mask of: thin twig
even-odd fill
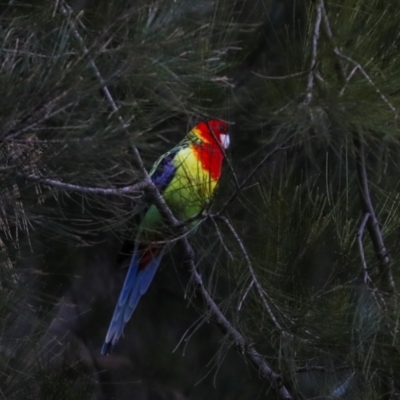
[[[366,225],[370,217],[370,215],[367,211],[364,215],[357,233],[357,239],[362,266],[363,269],[364,283],[370,291],[379,306],[386,308],[386,303],[384,298],[382,294],[378,289],[374,282],[369,273],[364,250],[363,241],[363,237]]]
[[[127,128],[126,124],[122,118],[119,114],[119,109],[110,92],[107,86],[106,87],[106,82],[103,78],[97,66],[91,57],[89,60],[89,65],[92,69],[101,86],[102,90],[108,101],[112,109],[117,115],[122,127]],[[69,23],[73,34],[80,44],[82,49],[82,51],[85,56],[89,55],[89,51],[85,44],[83,39],[71,18],[69,18]],[[60,7],[62,14],[67,17],[71,17],[72,11],[68,5],[63,0],[63,3]]]
[[[311,372],[319,371],[330,372],[335,372],[343,370],[350,369],[350,367],[348,366],[344,366],[332,368],[327,368],[326,366],[320,365],[313,365],[309,366],[305,366],[296,368],[296,372],[298,373]]]
[[[229,220],[225,217],[221,216],[220,218],[226,225],[231,232],[239,246],[240,249],[244,257],[253,282],[260,297],[262,301],[264,307],[276,327],[280,333],[285,334],[286,333],[280,324],[273,312],[272,309],[267,300],[265,291],[262,287],[258,280],[252,265],[250,258],[244,245],[241,239],[232,225]]]
[[[52,59],[52,60],[61,58],[62,57],[67,57],[76,54],[73,52],[64,52],[61,54],[49,55],[38,53],[31,52],[20,50],[8,49],[4,49],[3,47],[2,51],[6,53],[16,54],[21,55],[26,55],[41,58],[48,59]]]
[[[247,176],[238,187],[232,194],[224,204],[220,210],[213,215],[216,217],[222,214],[226,209],[236,198],[247,184],[270,157],[283,148],[281,147],[291,138],[287,138],[283,143],[277,145],[265,156]]]
[[[324,29],[327,36],[333,48],[334,53],[335,52],[340,51],[339,49],[334,42],[332,30],[330,24],[325,7],[324,1],[322,0],[321,4],[322,8],[321,8],[324,25]],[[341,59],[337,59],[338,63],[337,64],[337,69],[339,73],[341,79],[344,81],[346,80],[346,72]]]
[[[214,218],[211,218],[212,221],[214,225],[219,238],[221,244],[231,260],[234,260],[234,258],[232,254],[228,248],[225,243],[225,241],[218,225]]]
[[[30,174],[20,176],[29,180],[36,181],[45,185],[69,191],[90,194],[113,195],[124,195],[131,194],[136,192],[140,192],[148,188],[147,183],[142,181],[132,185],[126,186],[119,188],[109,188],[89,187],[73,184],[67,183],[54,179],[47,178],[36,175]]]
[[[339,97],[341,97],[343,95],[346,88],[353,75],[354,75],[358,68],[358,65],[356,65],[352,70],[348,76],[346,77],[344,86],[343,87],[339,93]]]
[[[369,188],[368,179],[365,161],[364,146],[362,132],[360,127],[358,127],[358,131],[353,140],[355,149],[355,156],[357,168],[357,173],[359,182],[360,196],[364,213],[369,213],[370,215],[367,224],[368,230],[376,253],[379,261],[380,271],[383,281],[387,290],[395,290],[395,283],[392,275],[391,266],[391,261],[384,243],[378,220],[377,219],[370,195]]]
[[[286,75],[282,76],[268,76],[260,74],[254,71],[252,71],[252,74],[258,77],[270,80],[283,80],[295,77],[302,76],[310,72],[309,70],[305,70],[307,71],[303,71]]]
[[[318,0],[317,7],[316,5],[317,14],[314,27],[314,31],[312,45],[312,55],[309,76],[308,74],[307,91],[306,98],[304,104],[308,104],[311,102],[313,94],[313,90],[315,73],[315,69],[317,60],[318,48],[318,43],[320,35],[320,28],[323,4],[322,0]]]
[[[357,67],[357,70],[359,70],[368,82],[375,90],[376,92],[380,97],[388,106],[394,113],[397,120],[398,114],[396,109],[393,105],[381,91],[373,81],[369,75],[361,65],[350,57],[347,56],[343,54],[338,48],[334,49],[334,53],[338,56],[353,64]]]
[[[189,340],[196,331],[204,324],[209,321],[209,315],[202,315],[196,319],[186,330],[182,335],[180,339],[174,348],[171,353],[175,353],[180,346],[183,342],[188,342]]]
[[[237,311],[240,311],[245,300],[249,292],[254,284],[254,280],[252,280],[249,285],[245,291],[245,292],[242,297],[237,307]]]
[[[360,227],[357,233],[357,239],[361,260],[361,261],[364,273],[364,282],[367,286],[372,281],[369,275],[366,261],[365,256],[363,244],[363,236],[366,224],[367,224],[369,217],[370,219],[370,215],[368,212],[364,214]]]
[[[57,143],[61,144],[80,143],[85,143],[94,141],[94,137],[87,137],[72,139],[74,138],[60,139],[38,139],[36,136],[34,142],[36,144],[48,144]],[[25,139],[10,139],[6,138],[0,141],[4,142],[8,142],[22,144],[32,144],[33,142],[29,138]],[[44,129],[40,128],[32,128],[29,130],[34,131],[40,131]],[[54,128],[54,130],[58,129],[60,128]],[[45,128],[48,129],[53,129],[51,128]]]

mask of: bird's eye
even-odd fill
[[[217,128],[222,131],[225,131],[225,127],[223,125],[219,125]]]

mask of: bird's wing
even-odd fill
[[[166,153],[157,160],[150,172],[151,179],[160,192],[162,193],[164,190],[172,180],[175,175],[176,171],[176,167],[173,162],[174,158],[181,149],[182,148],[177,146],[170,151]]]

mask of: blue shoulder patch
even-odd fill
[[[161,193],[164,190],[172,180],[175,174],[176,168],[173,164],[173,160],[175,156],[179,150],[177,150],[166,155],[158,164],[156,170],[152,173],[151,178],[153,182]]]

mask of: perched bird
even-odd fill
[[[224,149],[228,148],[230,141],[227,124],[219,120],[211,120],[197,124],[178,145],[157,160],[150,173],[151,178],[176,217],[183,222],[188,219],[199,214],[209,203],[221,175],[222,164],[224,157]],[[139,227],[130,266],[111,321],[102,349],[102,354],[109,353],[122,334],[125,325],[131,317],[141,297],[148,289],[163,256],[168,248],[168,240],[173,237],[156,206],[151,204],[144,215]]]

